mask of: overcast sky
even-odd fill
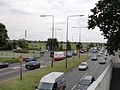
[[[98,0],[0,0],[0,22],[6,25],[10,39],[20,39],[24,38],[25,35],[24,34],[25,30],[27,30],[27,39],[30,40],[46,40],[51,37],[52,21],[52,17],[40,17],[40,15],[54,15],[55,23],[55,30],[54,37],[58,37],[56,38],[60,41],[65,41],[66,35],[66,27],[67,17],[71,15],[85,15],[82,17],[70,17],[69,20],[69,41],[79,41],[79,32],[81,32],[80,40],[82,41],[93,42],[105,42],[105,41],[101,35],[101,33],[98,28],[95,30],[89,30],[86,28],[84,27],[87,27],[87,16],[91,14],[90,9],[92,9],[94,7]],[[71,28],[73,27],[79,27],[77,28]]]

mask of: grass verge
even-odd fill
[[[68,67],[66,70],[65,65],[65,60],[54,63],[54,67],[49,66],[42,68],[31,71],[28,72],[24,74],[23,79],[24,80],[19,80],[19,78],[14,78],[9,80],[2,83],[0,83],[0,90],[35,90],[35,88],[33,87],[38,86],[39,82],[39,81],[41,78],[42,77],[47,74],[53,71],[56,71],[65,72],[65,73],[77,66],[82,61],[88,60],[89,57],[87,56],[81,56],[80,60],[79,57],[75,57],[73,62],[72,58],[68,59]]]
[[[13,63],[18,62],[18,59],[16,58],[12,59],[14,58],[0,58],[0,62],[2,62]]]

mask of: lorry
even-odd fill
[[[62,72],[52,72],[48,74],[41,78],[40,82],[39,83],[38,87],[36,87],[36,90],[65,90],[66,84],[65,74]]]

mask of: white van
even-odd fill
[[[65,52],[55,52],[54,55],[54,60],[57,61],[64,60],[65,58]]]
[[[35,89],[37,90],[64,90],[66,86],[66,82],[65,75],[63,72],[52,72],[50,73],[45,76],[41,78],[38,88]]]

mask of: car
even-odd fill
[[[82,49],[81,48],[80,53],[84,53],[86,52]]]
[[[100,59],[99,57],[99,64],[105,64],[106,62],[105,58],[101,57]]]
[[[87,62],[81,62],[81,64],[79,66],[79,70],[85,70],[89,67],[88,66]]]
[[[78,85],[77,90],[87,90],[87,89],[95,80],[93,76],[85,76],[85,78],[80,81]]]
[[[102,56],[105,58],[106,61],[107,57],[106,55]]]
[[[97,51],[98,50],[94,49],[93,48],[92,53],[97,53]]]
[[[5,68],[9,66],[9,64],[8,63],[0,62],[0,69],[3,68]]]
[[[30,61],[37,61],[35,58],[31,57],[26,57],[28,58],[23,58],[23,61],[29,62]]]
[[[65,52],[54,52],[54,60],[57,61],[64,60],[65,58]]]
[[[69,58],[71,58],[73,54],[72,52],[67,52],[67,53],[66,57]]]
[[[95,55],[93,56],[92,56],[91,60],[93,61],[97,60],[97,56]]]
[[[27,70],[33,70],[37,68],[40,68],[40,63],[36,61],[28,61],[30,62],[26,62],[25,67]]]
[[[51,51],[50,53],[50,57],[53,58],[54,56],[54,51]]]
[[[102,57],[100,56],[103,54],[99,53],[97,55],[98,57]]]
[[[74,56],[78,55],[77,54],[77,50],[74,50],[73,53]]]

